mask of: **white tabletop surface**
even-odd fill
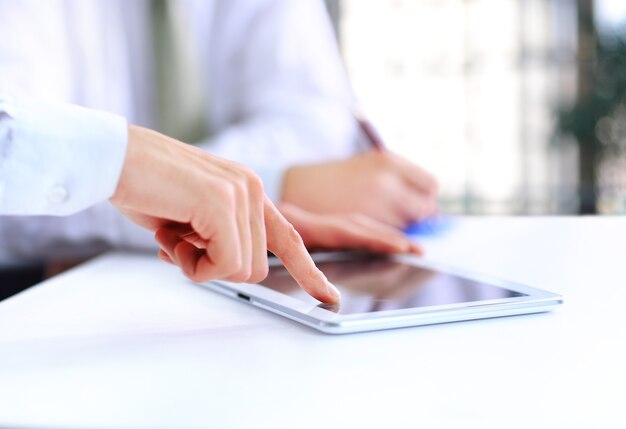
[[[329,336],[190,284],[178,271],[151,256],[111,253],[0,303],[0,427],[171,428],[309,428],[320,427],[373,428],[625,428],[626,344],[626,218],[470,218],[461,220],[446,234],[424,241],[431,259],[564,294],[566,304],[549,313],[339,336]]]

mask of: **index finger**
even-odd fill
[[[402,175],[406,181],[411,186],[429,195],[436,195],[438,190],[438,183],[435,177],[429,172],[408,160],[398,156],[394,155],[400,167],[400,170]]]
[[[302,289],[318,300],[328,303],[337,303],[340,299],[340,293],[326,278],[322,272],[316,267],[300,236],[293,226],[286,220],[269,199],[265,196],[265,206],[264,215],[267,238],[267,248],[279,258],[285,267]]]

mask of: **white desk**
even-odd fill
[[[315,427],[378,428],[414,427],[419,428],[625,428],[626,336],[626,218],[478,218],[466,219],[445,236],[425,242],[431,258],[459,266],[562,293],[567,301],[557,312],[344,336],[328,336],[189,284],[175,269],[149,256],[108,254],[0,304],[0,426],[131,428],[311,428]]]

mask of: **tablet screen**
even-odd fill
[[[405,264],[383,257],[370,256],[353,260],[341,260],[329,262],[317,262],[317,266],[340,291],[342,295],[341,303],[335,305],[319,304],[321,308],[341,314],[352,314],[420,307],[442,305],[526,296],[523,293],[434,270]],[[299,287],[283,266],[271,267],[268,277],[260,284],[306,302],[317,302]]]

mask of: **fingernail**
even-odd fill
[[[326,287],[329,294],[330,295],[337,301],[339,301],[341,297],[341,295],[338,289],[327,280],[326,281]]]
[[[424,250],[419,244],[413,243],[411,245],[411,253],[420,256],[424,254]]]
[[[163,255],[159,255],[160,259],[164,262],[168,264],[174,265],[172,261],[167,257]]]
[[[167,263],[173,264],[173,261],[172,261],[170,256],[162,249],[157,254],[159,258],[163,261]]]

